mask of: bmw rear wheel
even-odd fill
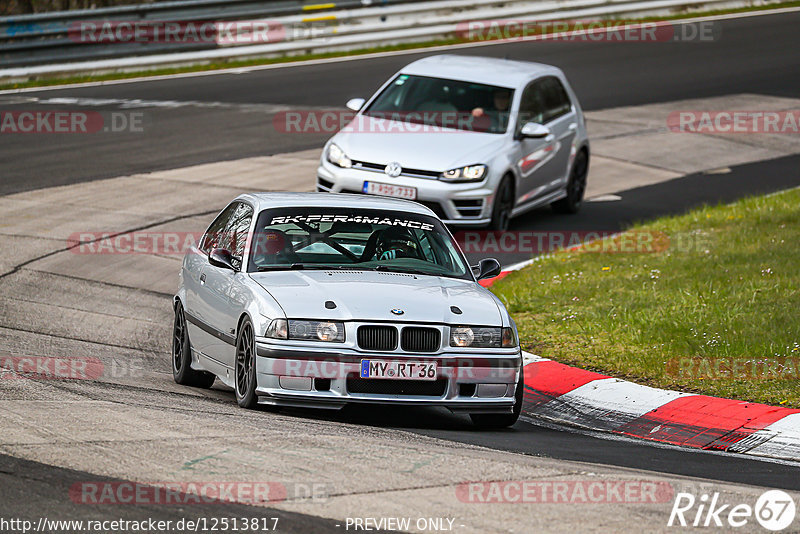
[[[202,371],[198,371],[191,368],[191,346],[188,333],[184,311],[181,302],[175,303],[175,314],[173,330],[172,347],[172,365],[174,381],[179,384],[189,386],[203,388],[210,388],[213,384],[216,378],[214,374]]]

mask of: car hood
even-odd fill
[[[359,115],[355,120],[351,128],[361,131],[350,131],[346,128],[335,136],[333,141],[353,160],[382,164],[398,162],[402,167],[440,172],[457,167],[474,164],[488,164],[488,158],[495,153],[504,142],[505,135],[469,131],[444,129],[425,133],[402,131],[409,125],[405,123]]]
[[[275,299],[289,318],[344,320],[376,320],[406,322],[427,322],[497,326],[502,326],[503,320],[500,310],[492,294],[472,281],[429,276],[394,273],[332,270],[328,271],[284,271],[252,273],[251,277]],[[326,309],[325,304],[329,299],[336,304],[336,309]],[[450,306],[456,306],[463,312],[459,316],[451,311]],[[400,316],[391,313],[392,309],[404,311]]]

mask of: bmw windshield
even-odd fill
[[[424,215],[386,210],[367,210],[348,208],[283,208],[265,210],[260,213],[251,243],[248,272],[280,270],[331,269],[347,269],[370,270],[449,277],[473,280],[471,273],[462,255],[439,219]]]

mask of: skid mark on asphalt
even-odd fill
[[[8,272],[0,274],[0,280],[18,272],[22,268],[57,254],[75,249],[83,245],[97,243],[104,238],[110,237],[114,237],[148,229],[173,222],[194,217],[205,216],[215,214],[219,211],[215,209],[213,210],[207,210],[190,214],[171,217],[158,221],[139,226],[115,233],[111,233],[106,236],[86,241],[79,241],[72,245],[62,247],[16,265]]]

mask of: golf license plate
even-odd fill
[[[437,380],[437,362],[431,362],[398,361],[384,360],[371,360],[365,359],[361,361],[361,369],[360,378],[381,379],[420,380]]]
[[[362,191],[366,194],[385,196],[414,200],[417,198],[417,192],[416,188],[375,182],[364,182]]]

